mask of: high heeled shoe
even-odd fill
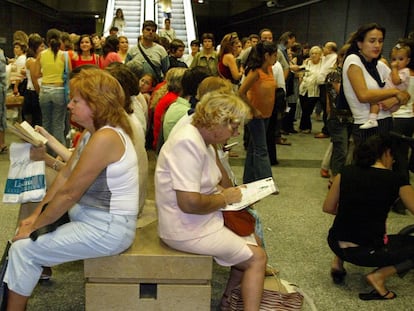
[[[345,277],[347,274],[346,270],[340,270],[334,269],[332,268],[330,273],[333,281],[334,283],[340,285],[338,284],[343,284]]]

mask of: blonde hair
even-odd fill
[[[317,51],[321,56],[323,53],[323,49],[322,51],[321,47],[318,46],[314,46],[310,49],[309,54],[313,54],[312,53]]]
[[[201,99],[203,96],[209,92],[216,91],[218,91],[222,93],[233,93],[233,89],[232,85],[229,80],[218,77],[215,77],[211,76],[206,78],[199,84],[199,86],[197,90],[197,99]]]
[[[204,128],[210,128],[217,125],[227,125],[233,123],[243,123],[246,119],[250,118],[250,109],[246,103],[241,98],[234,94],[228,93],[223,93],[219,91],[214,91],[204,95],[200,102],[196,105],[196,109],[193,118],[192,124],[197,127]]]
[[[70,93],[78,92],[81,98],[85,100],[92,111],[93,116],[92,116],[95,129],[97,130],[106,125],[122,128],[132,139],[132,130],[126,113],[124,109],[125,95],[120,83],[108,72],[94,68],[87,69],[83,69],[70,80]]]

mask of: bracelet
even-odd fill
[[[218,194],[222,196],[224,200],[225,206],[229,205],[228,204],[225,196],[223,192],[219,192]]]
[[[53,170],[57,171],[58,166],[58,162],[60,161],[57,160],[53,163],[52,168]]]

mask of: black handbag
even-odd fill
[[[66,223],[70,222],[70,219],[68,213],[66,212],[58,219],[54,222],[50,224],[38,229],[34,231],[30,234],[30,238],[32,241],[36,241],[39,236],[47,233],[55,231],[58,227]],[[45,210],[49,203],[45,203],[42,208],[42,212]]]
[[[8,241],[0,262],[0,291],[0,311],[6,311],[7,306],[8,288],[6,283],[4,283],[4,276],[7,268],[8,260],[8,253],[11,245],[11,241]]]

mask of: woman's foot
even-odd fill
[[[330,273],[333,281],[336,285],[343,284],[346,276],[347,274],[346,270],[344,269],[341,270],[332,268]]]
[[[328,170],[321,168],[320,173],[321,177],[324,178],[330,178],[329,170]]]
[[[0,148],[0,152],[1,154],[6,153],[9,151],[9,147],[6,145],[2,145]]]
[[[366,276],[366,279],[369,285],[371,285],[374,289],[376,293],[384,299],[392,299],[396,297],[395,293],[390,292],[385,286],[385,281],[388,277],[393,275],[397,272],[394,266],[388,266],[380,268],[379,268],[370,273]]]
[[[368,293],[360,293],[358,297],[362,300],[370,301],[368,300],[389,300],[393,299],[397,297],[396,293],[392,291],[388,291],[383,295],[379,294],[375,289]]]

